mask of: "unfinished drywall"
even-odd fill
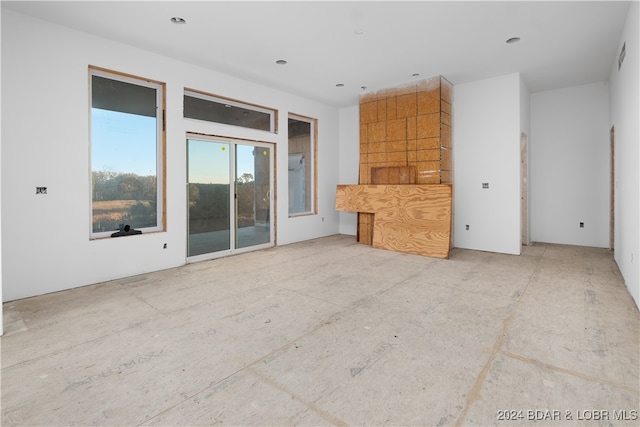
[[[640,152],[638,140],[640,141],[639,107],[640,89],[639,79],[640,73],[639,59],[640,55],[640,3],[632,2],[618,47],[618,53],[626,43],[624,59],[619,67],[617,56],[612,65],[610,77],[610,126],[615,126],[615,143],[616,147],[615,164],[615,234],[614,255],[626,284],[638,307],[640,307],[640,208],[639,204],[640,192]]]
[[[530,141],[531,161],[531,187],[532,241],[608,248],[609,222],[609,91],[607,82],[601,82],[549,91],[534,93],[531,97],[531,117],[532,129]]]
[[[521,246],[520,223],[520,136],[521,132],[520,101],[521,80],[518,73],[455,86],[455,100],[453,112],[453,133],[455,137],[453,157],[454,169],[454,247],[520,255]]]
[[[338,233],[338,214],[335,210],[335,188],[338,183],[338,109],[236,78],[12,12],[3,10],[2,25],[2,243],[3,298],[11,300],[183,265],[186,258],[186,132],[190,131],[260,140],[276,144],[277,244],[284,244]],[[89,64],[166,82],[167,128],[166,160],[167,186],[167,231],[117,239],[89,240],[90,218],[88,68]],[[287,214],[287,117],[289,113],[318,118],[318,214],[291,218]],[[182,99],[186,87],[277,109],[280,133],[274,134],[183,119]],[[35,196],[35,186],[48,186],[48,194]]]

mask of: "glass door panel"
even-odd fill
[[[202,136],[187,139],[188,179],[188,217],[187,258],[202,260],[237,252],[273,246],[274,232],[271,225],[273,174],[272,145],[265,143],[242,141],[221,140]]]
[[[217,142],[188,139],[188,244],[187,253],[188,257],[231,249],[231,243],[230,226],[231,222],[230,197],[232,188],[230,180],[230,144]]]
[[[236,185],[235,212],[235,244],[236,248],[242,248],[269,243],[271,239],[270,221],[271,169],[270,162],[271,153],[269,147],[253,145],[241,145],[236,145],[235,168],[236,174],[235,181]]]

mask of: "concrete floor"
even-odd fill
[[[539,244],[524,248],[522,257],[455,249],[448,261],[380,250],[355,243],[352,236],[333,236],[4,304],[6,334],[2,339],[2,425],[424,425],[435,426],[458,425],[639,425],[639,314],[607,249]]]

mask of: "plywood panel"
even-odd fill
[[[360,127],[360,144],[366,144],[368,143],[367,136],[367,126],[366,124],[361,122]]]
[[[441,141],[440,138],[421,138],[416,140],[416,150],[418,150],[439,149],[441,145]]]
[[[390,173],[390,184],[415,184],[415,167],[411,166],[401,167],[397,168],[397,179],[391,179],[395,177],[395,173],[393,174]]]
[[[451,185],[338,185],[336,193],[336,210],[374,214],[372,243],[373,247],[441,258],[448,258],[450,246],[451,224]]]
[[[417,115],[423,115],[433,113],[438,113],[440,110],[440,91],[438,87],[434,88],[434,89],[426,91],[422,91],[418,93],[418,108]]]
[[[453,173],[452,171],[442,170],[441,173],[441,183],[444,184],[449,184],[453,183]]]
[[[389,184],[389,167],[372,167],[371,170],[371,183],[376,184]]]
[[[441,146],[451,148],[452,146],[452,130],[450,126],[443,124],[442,123],[441,130],[442,135],[441,140]]]
[[[405,184],[406,182],[394,174],[398,169],[389,169],[382,171],[381,167],[391,168],[395,167],[412,166],[411,183],[424,184],[439,184],[451,181],[451,161],[450,150],[443,155],[440,151],[445,147],[451,147],[452,95],[453,85],[440,76],[364,94],[360,98],[361,129],[360,142],[360,184]],[[373,220],[364,213],[358,217],[358,241],[362,243],[372,243],[368,238],[373,232]],[[371,174],[381,174],[377,178]]]
[[[440,113],[432,113],[434,114],[429,114],[417,116],[417,138],[440,138]]]
[[[400,166],[396,167],[371,167],[371,184],[415,184],[415,167],[411,166]]]
[[[386,122],[377,122],[368,124],[367,139],[368,143],[382,142],[386,142]]]
[[[357,237],[359,242],[365,244],[372,245],[373,227],[373,223],[374,215],[370,213],[359,213],[358,216],[359,221],[358,226],[358,235]]]
[[[441,150],[439,149],[432,149],[428,150],[421,150],[417,151],[417,161],[419,162],[434,161],[440,161],[441,159]]]
[[[387,119],[387,103],[386,99],[379,99],[377,102],[377,121],[386,121]]]
[[[360,105],[360,117],[361,123],[371,123],[376,122],[378,117],[377,112],[377,102],[367,102]]]
[[[394,120],[388,120],[387,122],[386,137],[387,141],[393,141],[406,140],[407,136],[407,128],[406,119],[398,119]]]
[[[399,95],[397,98],[397,118],[411,117],[415,117],[417,114],[417,99],[416,94],[414,89],[413,92],[408,94]]]
[[[387,153],[387,161],[391,167],[393,162],[393,166],[397,166],[404,165],[407,163],[407,155],[406,151],[402,151],[404,152],[391,152]]]
[[[440,151],[441,153],[441,171],[451,171],[452,169],[452,163],[451,150],[447,147],[442,147]]]
[[[440,161],[438,160],[436,161],[417,161],[416,164],[417,174],[417,178],[416,182],[420,184],[440,184]]]
[[[397,115],[397,100],[394,94],[393,96],[386,98],[386,111],[387,115],[386,120],[389,120],[396,119]]]
[[[450,104],[453,104],[453,85],[447,80],[443,78],[440,79],[441,87],[441,96],[442,100]]]
[[[417,137],[416,117],[415,116],[413,117],[408,117],[404,120],[406,120],[407,130],[407,139],[416,139]]]

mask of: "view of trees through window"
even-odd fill
[[[92,176],[93,216],[93,232],[117,230],[121,224],[128,224],[135,228],[155,227],[157,223],[157,181],[155,176],[141,176],[134,173],[123,173],[104,171],[93,171]]]
[[[190,232],[195,233],[223,230],[229,228],[229,196],[230,186],[226,184],[196,183],[189,183],[189,206]],[[235,188],[237,200],[237,212],[236,217],[239,227],[255,226],[255,214],[254,210],[255,188],[253,174],[245,173],[237,180]]]
[[[187,139],[188,172],[188,257],[226,250],[233,250],[269,243],[271,239],[270,217],[272,176],[271,171],[271,149],[268,145],[259,143],[255,145],[246,141],[226,141],[199,137]]]
[[[162,136],[159,128],[161,109],[161,85],[133,79],[116,75],[112,76],[92,69],[91,84],[91,141],[92,235],[98,237],[114,232],[127,225],[135,229],[157,230],[162,228],[161,209],[158,209],[158,201],[161,196],[162,182],[158,178],[161,174],[160,151],[162,147]]]

